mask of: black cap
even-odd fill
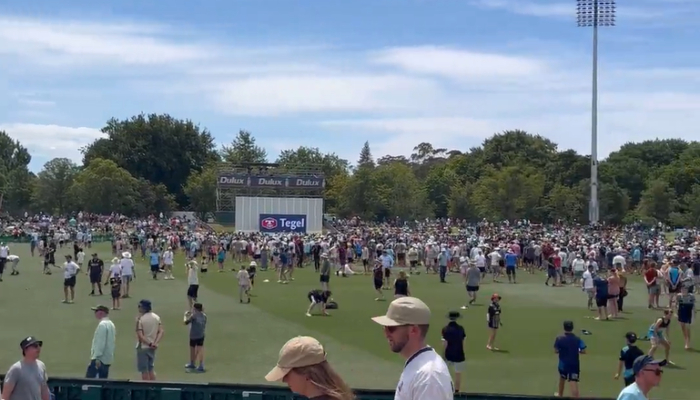
[[[101,311],[107,313],[109,313],[109,308],[105,306],[101,305],[97,305],[97,306],[91,308],[91,310],[96,311]]]
[[[630,343],[634,343],[636,342],[638,338],[635,332],[629,332],[625,334],[625,336],[626,340]]]
[[[457,311],[450,311],[448,314],[448,319],[453,320],[455,320],[461,318],[461,314]]]
[[[144,310],[146,312],[148,312],[152,310],[152,304],[150,300],[142,299],[138,304],[138,306]]]
[[[43,346],[43,342],[35,337],[31,336],[24,338],[20,343],[20,347],[23,351],[24,350],[29,347],[34,345]]]
[[[573,321],[568,320],[563,322],[563,328],[565,332],[572,332],[574,329],[574,325]]]
[[[202,311],[203,309],[203,305],[200,303],[194,303],[193,306],[194,309],[198,311]]]
[[[93,252],[92,257],[98,257],[98,253],[94,253]]]

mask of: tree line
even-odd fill
[[[590,158],[570,150],[560,150],[556,144],[546,138],[518,130],[499,133],[485,140],[481,146],[466,150],[437,148],[428,142],[418,143],[410,156],[373,156],[369,143],[365,143],[355,164],[312,146],[286,150],[272,160],[250,132],[240,131],[229,145],[217,149],[211,132],[188,120],[179,120],[168,115],[144,114],[123,120],[110,119],[102,130],[105,136],[84,147],[82,165],[61,157],[50,160],[37,175],[29,171],[31,156],[23,145],[0,130],[0,204],[2,211],[11,213],[40,212],[65,214],[77,210],[100,213],[118,212],[131,215],[144,215],[175,210],[190,210],[205,214],[216,210],[217,167],[222,163],[251,163],[274,162],[285,168],[321,165],[326,178],[326,211],[342,217],[359,216],[368,220],[381,220],[389,218],[419,219],[429,217],[449,217],[475,221],[528,219],[535,222],[563,221],[585,223],[588,218]],[[668,139],[626,144],[599,164],[600,221],[612,224],[664,222],[674,226],[700,226],[700,143]]]

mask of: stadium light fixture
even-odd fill
[[[616,18],[616,4],[615,0],[577,0],[577,23],[579,27],[592,27],[593,31],[592,62],[592,99],[591,122],[591,168],[590,191],[589,218],[590,223],[594,224],[599,222],[598,177],[597,139],[598,111],[598,27],[611,27],[615,26]]]

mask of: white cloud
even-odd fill
[[[45,66],[54,56],[66,65],[84,67],[64,69],[71,91],[100,91],[109,84],[110,96],[72,96],[67,111],[60,95],[18,97],[25,123],[0,125],[39,156],[49,158],[62,155],[80,161],[79,149],[102,135],[97,129],[38,124],[51,116],[42,113],[53,101],[52,113],[75,126],[85,125],[83,108],[108,110],[109,114],[124,117],[143,110],[131,108],[134,101],[147,112],[162,107],[164,100],[186,111],[203,110],[219,125],[240,126],[240,117],[284,117],[298,126],[289,130],[301,131],[307,126],[328,134],[328,140],[313,144],[327,150],[340,148],[335,138],[351,135],[353,144],[369,140],[377,157],[387,153],[409,154],[417,142],[430,141],[437,146],[464,149],[500,130],[524,129],[545,135],[563,146],[587,153],[589,148],[590,114],[590,86],[589,55],[572,51],[543,56],[541,46],[521,44],[517,54],[435,45],[344,51],[338,48],[306,46],[236,47],[203,38],[193,32],[177,32],[171,27],[145,24],[92,23],[10,19],[0,17],[0,75],[8,65],[1,63],[3,55],[12,55],[27,81],[46,79]],[[609,66],[601,67],[600,115],[601,155],[606,154],[627,141],[658,137],[682,137],[693,140],[692,130],[700,124],[700,71],[693,68],[674,68],[672,61],[657,57],[654,68]],[[547,8],[540,2],[489,0],[490,7],[504,7],[516,4],[521,13],[563,15],[563,8]],[[284,131],[279,133],[279,140],[264,139],[259,142],[272,143],[269,153],[293,146]],[[84,71],[103,71],[103,81],[81,82]],[[360,149],[342,147],[353,161]],[[207,125],[212,123],[195,115],[184,115]],[[656,57],[645,53],[647,60]],[[44,115],[33,120],[31,115]]]
[[[0,130],[4,130],[9,136],[18,141],[29,150],[30,154],[34,157],[42,159],[47,161],[53,158],[59,157],[68,158],[78,163],[82,160],[81,148],[89,144],[94,140],[106,136],[98,129],[83,127],[70,127],[54,125],[44,125],[24,123],[15,123],[11,124],[0,124]]]

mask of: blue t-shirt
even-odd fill
[[[150,264],[153,265],[158,265],[159,263],[159,254],[157,253],[151,253],[150,256]]]
[[[598,277],[596,277],[593,282],[596,292],[596,297],[599,298],[607,298],[608,294],[608,281],[605,279]]]
[[[580,369],[580,352],[586,349],[586,345],[579,337],[572,333],[565,333],[557,337],[554,344],[554,347],[558,354],[559,360],[559,364],[558,366],[560,370],[570,371],[578,373]]]
[[[669,277],[671,284],[676,285],[679,281],[680,276],[680,272],[678,268],[674,267],[670,267],[668,271]]]
[[[505,263],[506,267],[515,267],[517,263],[517,256],[513,253],[507,253],[505,256]]]

